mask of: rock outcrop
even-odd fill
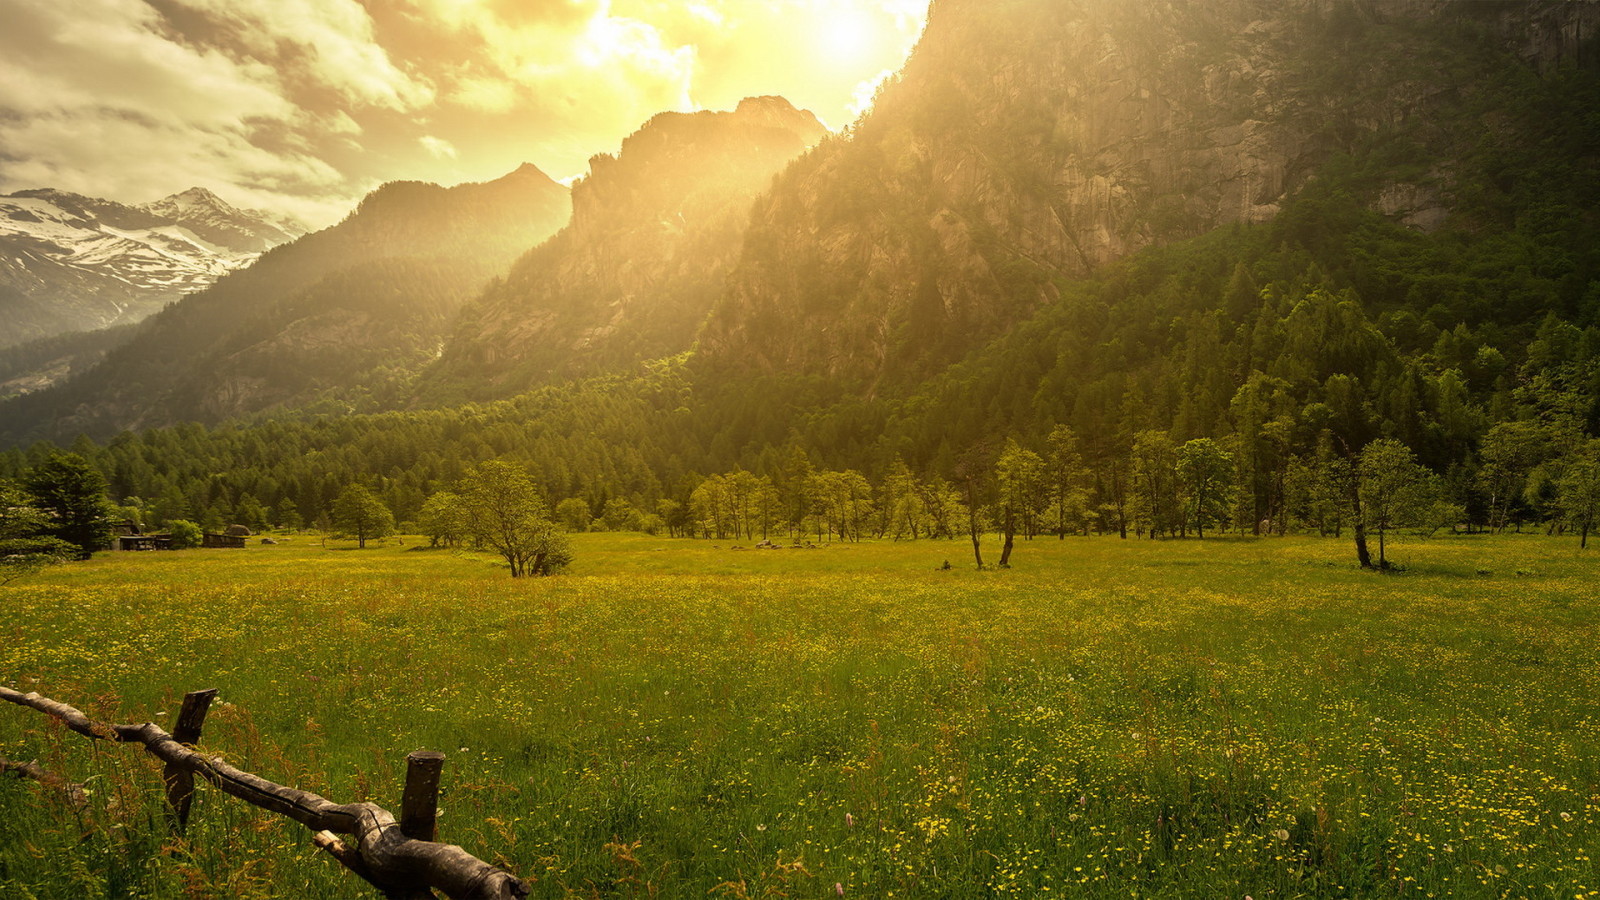
[[[725,274],[737,257],[752,201],[782,168],[818,141],[826,131],[815,117],[774,96],[744,100],[731,112],[664,113],[652,119],[623,143],[618,154],[593,157],[588,175],[574,186],[572,224],[523,258],[466,313],[432,378],[480,394],[503,394],[550,378],[589,373],[688,350],[696,331],[723,290]]]
[[[1390,180],[1373,186],[1370,202],[1425,229],[1440,226],[1449,212],[1450,160],[1481,133],[1480,121],[1432,122],[1430,112],[1468,97],[1484,67],[1517,55],[1540,67],[1582,64],[1600,4],[1543,2],[1509,4],[1348,0],[1057,0],[934,0],[926,33],[902,74],[849,136],[830,140],[792,167],[758,203],[727,295],[701,334],[702,364],[720,370],[827,374],[869,384],[920,377],[953,361],[1055,296],[1057,279],[1077,277],[1153,244],[1185,239],[1230,224],[1264,221],[1331,160],[1383,151],[1436,163],[1389,165]]]

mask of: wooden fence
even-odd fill
[[[529,895],[528,885],[510,873],[474,857],[460,847],[436,842],[437,795],[444,754],[420,752],[410,754],[399,822],[388,810],[370,803],[337,804],[315,794],[269,781],[194,750],[215,690],[188,693],[171,734],[153,724],[119,725],[96,722],[74,707],[31,693],[24,694],[0,685],[0,699],[53,716],[73,731],[91,739],[140,744],[162,763],[172,828],[182,832],[189,818],[196,776],[224,793],[299,822],[313,831],[313,843],[392,900],[435,898],[434,889],[456,900],[519,900]],[[12,763],[3,768],[69,792],[76,787],[31,765]],[[353,837],[354,847],[346,843],[339,835]]]

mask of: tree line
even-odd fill
[[[119,435],[102,445],[83,437],[68,446],[105,477],[111,497],[153,525],[188,519],[210,530],[231,524],[331,529],[340,492],[358,482],[383,502],[400,526],[418,524],[431,495],[452,490],[475,465],[502,458],[526,470],[566,529],[633,529],[743,537],[801,528],[815,540],[884,536],[953,538],[991,528],[1015,536],[1093,532],[1162,537],[1228,531],[1388,534],[1393,516],[1428,528],[1569,530],[1585,544],[1594,519],[1585,502],[1600,424],[1600,251],[1590,211],[1564,208],[1553,220],[1525,218],[1477,230],[1412,231],[1366,209],[1357,174],[1322,178],[1269,225],[1232,228],[1139,254],[1091,279],[1055,282],[1058,298],[1002,337],[917,385],[872,390],[818,376],[706,372],[692,354],[653,362],[632,371],[537,389],[509,400],[366,415],[255,417],[212,428],[189,424]],[[1380,439],[1401,444],[1423,470],[1417,496],[1373,525],[1359,489],[1391,454],[1365,454]],[[19,479],[60,449],[45,443],[0,452],[0,478]],[[1557,241],[1539,231],[1554,222],[1572,233]]]

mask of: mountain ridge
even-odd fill
[[[229,272],[248,266],[264,251],[299,236],[304,229],[255,211],[236,209],[209,192],[196,187],[149,204],[133,206],[46,187],[0,195],[0,305],[11,323],[0,346],[66,333],[135,322],[188,293],[205,288]]]
[[[421,182],[391,182],[372,192],[340,223],[265,252],[255,263],[174,304],[142,323],[132,338],[109,351],[101,362],[65,383],[7,401],[2,431],[10,438],[112,433],[185,421],[215,422],[284,405],[330,404],[335,411],[359,408],[375,390],[391,390],[432,357],[456,309],[521,253],[554,232],[570,215],[568,191],[535,167],[525,166],[497,180],[446,188]],[[316,336],[319,329],[341,338],[333,342]]]
[[[734,110],[657,114],[622,142],[618,153],[593,156],[588,174],[574,184],[571,223],[547,243],[527,254],[465,311],[439,363],[425,380],[437,391],[464,388],[468,395],[502,395],[539,383],[686,351],[722,287],[722,278],[738,247],[750,204],[780,169],[826,134],[819,120],[780,97],[745,98]]]

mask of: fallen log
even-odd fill
[[[25,694],[0,685],[0,699],[44,713],[63,722],[68,729],[89,738],[124,743],[137,743],[172,769],[189,772],[233,797],[290,818],[314,831],[353,836],[365,877],[386,891],[438,889],[454,900],[521,900],[529,895],[529,886],[511,874],[473,856],[458,846],[407,838],[392,813],[372,803],[336,804],[316,794],[279,784],[238,769],[218,757],[208,757],[185,746],[155,724],[106,724],[91,719],[78,709],[32,692]]]

